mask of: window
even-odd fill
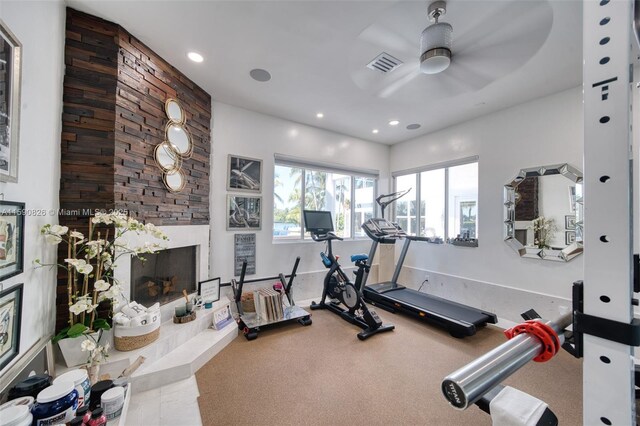
[[[478,186],[478,165],[477,156],[473,158],[446,164],[404,172],[394,173],[395,183],[395,191],[401,191],[411,188],[410,192],[395,203],[395,220],[409,234],[432,238],[435,242],[441,242],[447,239],[462,238],[478,238],[477,221]],[[419,217],[415,207],[419,205]]]
[[[274,207],[273,236],[274,240],[295,240],[310,238],[309,233],[303,233],[302,210],[323,210],[332,212],[335,233],[342,238],[356,238],[366,236],[361,229],[362,223],[375,215],[376,177],[363,173],[304,163],[299,160],[280,160],[277,154],[274,172]]]
[[[355,182],[354,203],[354,237],[367,237],[361,227],[364,222],[369,219],[374,217],[374,212],[376,189],[376,179],[367,177],[354,177]]]
[[[416,174],[400,176],[396,177],[396,191],[404,191],[408,189],[411,189],[408,194],[396,201],[396,220],[402,229],[403,229],[408,233],[414,235],[416,234],[417,225],[416,206]]]

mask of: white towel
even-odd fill
[[[546,403],[530,395],[512,387],[506,386],[490,403],[490,410],[493,426],[536,426],[539,420],[548,406]]]

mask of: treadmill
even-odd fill
[[[363,230],[373,241],[369,254],[369,262],[372,262],[379,243],[388,244],[394,244],[399,240],[404,239],[404,244],[391,281],[374,284],[366,285],[367,275],[363,279],[364,287],[362,291],[365,300],[373,305],[394,313],[401,312],[447,329],[453,337],[460,338],[474,335],[477,329],[489,323],[495,324],[498,320],[495,314],[487,312],[468,306],[401,286],[397,281],[410,245],[412,241],[429,241],[428,238],[407,235],[399,226],[383,218],[373,218],[367,220],[362,226]]]

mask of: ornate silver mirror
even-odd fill
[[[187,158],[191,156],[192,150],[191,138],[188,132],[182,125],[174,123],[169,123],[166,128],[165,132],[165,136],[166,140],[170,143],[178,154],[183,157]]]
[[[155,146],[154,152],[154,158],[157,165],[163,172],[171,172],[180,169],[182,162],[182,157],[176,153],[172,145],[169,142],[165,141]]]
[[[183,110],[180,104],[176,99],[170,98],[165,103],[165,111],[170,121],[176,123],[180,124],[184,124],[186,118]]]
[[[582,229],[583,223],[582,183],[583,179],[581,171],[565,163],[546,166],[522,169],[513,180],[504,186],[504,240],[522,257],[567,262],[583,252]]]
[[[163,178],[165,184],[169,191],[174,192],[180,192],[184,187],[186,183],[185,177],[182,170],[177,170],[168,173],[164,173]]]

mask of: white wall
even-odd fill
[[[478,204],[479,248],[472,248],[414,243],[404,265],[415,268],[412,277],[419,284],[430,272],[442,275],[436,283],[431,275],[430,281],[434,291],[447,292],[441,282],[445,282],[459,294],[449,292],[446,296],[461,300],[472,296],[477,300],[476,304],[493,310],[499,315],[507,310],[510,301],[506,299],[500,307],[493,301],[492,284],[564,298],[570,298],[572,282],[583,277],[582,255],[567,263],[560,263],[521,258],[503,242],[503,185],[511,180],[521,168],[568,162],[582,171],[583,127],[581,88],[575,88],[475,119],[392,147],[390,159],[391,172],[477,155],[479,156],[479,200]]]
[[[20,128],[19,167],[19,179],[17,183],[0,183],[0,193],[4,193],[4,200],[26,202],[26,209],[33,211],[57,209],[59,205],[58,197],[60,173],[60,143],[62,102],[65,10],[62,1],[25,2],[21,1],[1,1],[0,6],[0,18],[11,30],[23,45],[22,82]],[[41,338],[53,334],[55,322],[55,294],[56,286],[55,271],[44,269],[33,270],[32,261],[38,257],[44,262],[55,263],[55,248],[42,244],[39,228],[43,225],[57,220],[57,216],[26,216],[24,273],[4,281],[1,288],[6,289],[18,283],[24,283],[24,292],[20,352],[24,353]]]
[[[300,272],[324,271],[318,253],[324,249],[324,244],[311,242],[272,242],[274,152],[324,163],[331,163],[348,167],[380,170],[379,191],[387,191],[389,183],[389,173],[388,168],[389,146],[369,142],[220,103],[213,102],[213,145],[210,201],[211,205],[211,276],[221,276],[224,282],[233,277],[233,256],[234,232],[226,230],[226,179],[228,154],[263,159],[262,189],[261,193],[263,206],[262,231],[257,231],[256,252],[256,277],[275,275],[280,272],[289,272],[296,256],[301,256]],[[347,256],[354,253],[367,253],[371,240],[337,242],[334,251],[343,257],[342,265],[348,266],[349,262]],[[305,282],[304,277],[300,277],[298,290],[296,296],[298,300],[319,295],[322,289],[321,281]],[[300,291],[300,286],[305,286],[306,291]]]

